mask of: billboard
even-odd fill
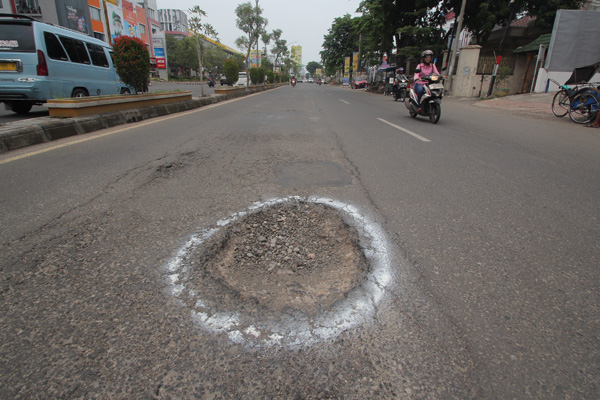
[[[251,50],[250,53],[250,68],[259,68],[261,64],[261,54],[260,50]]]
[[[138,25],[137,24],[137,18],[135,9],[132,3],[126,0],[122,0],[122,6],[124,21],[124,35],[140,38]]]
[[[350,57],[345,57],[344,72],[344,77],[349,77],[350,71]]]
[[[122,11],[122,8],[116,6],[110,3],[105,3],[108,19],[107,23],[109,28],[111,42],[119,36],[125,35],[124,24],[124,19]]]
[[[302,46],[292,46],[291,49],[291,58],[296,64],[299,68],[302,64]]]
[[[359,53],[357,52],[353,52],[353,65],[352,69],[355,74],[357,70],[358,69],[359,59]]]

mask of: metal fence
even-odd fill
[[[492,75],[498,52],[498,50],[485,50],[480,53],[477,69],[477,74],[482,75]],[[509,75],[513,75],[514,73],[517,57],[516,55],[505,49],[503,56],[501,60],[500,67],[504,67],[505,66],[509,67],[510,71]]]

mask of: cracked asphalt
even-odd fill
[[[475,399],[484,398],[595,398],[599,390],[598,335],[599,194],[598,135],[558,119],[543,119],[474,108],[471,104],[445,98],[440,125],[410,119],[404,107],[382,96],[332,87],[303,84],[270,91],[182,114],[89,135],[84,143],[68,139],[1,155],[0,246],[0,398],[199,398],[214,399],[279,398],[304,399],[337,398]],[[319,339],[305,346],[250,346],[202,326],[171,292],[163,270],[191,238],[254,204],[291,196],[327,198],[351,205],[381,228],[389,242],[393,276],[372,314],[333,337]],[[432,140],[427,144],[376,119],[384,119]]]

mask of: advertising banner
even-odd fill
[[[344,75],[344,77],[348,77],[349,79],[350,69],[350,57],[345,57]]]
[[[250,53],[250,68],[259,68],[261,64],[261,54],[260,50],[251,50]]]
[[[124,27],[124,20],[123,16],[122,9],[110,3],[105,3],[108,19],[107,23],[109,28],[110,34],[111,42],[116,38],[125,34]]]
[[[165,58],[161,58],[157,57],[156,60],[156,64],[158,69],[166,69],[166,60]]]
[[[122,0],[122,6],[124,21],[124,35],[140,38],[139,31],[137,23],[137,18],[134,7],[132,3],[126,0]]]
[[[353,64],[352,69],[355,74],[358,68],[359,60],[359,52],[353,52]]]
[[[84,33],[88,34],[87,24],[84,12],[76,8],[71,5],[66,5],[66,12],[67,18],[68,28]]]
[[[295,62],[298,67],[301,67],[302,63],[302,46],[292,46],[291,49],[291,59]]]
[[[317,76],[321,76],[322,74],[322,70],[321,68],[317,68],[315,72],[315,73]]]

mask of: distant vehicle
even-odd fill
[[[225,75],[224,75],[220,77],[220,85],[223,86],[228,85],[227,79]]]
[[[308,81],[308,83],[314,83],[314,79],[313,78],[309,78]]]
[[[246,86],[248,81],[246,72],[241,72],[240,71],[238,80],[235,84],[235,86]]]
[[[26,114],[35,105],[40,105],[54,98],[83,97],[93,95],[127,94],[135,91],[120,81],[111,57],[111,48],[107,43],[78,32],[38,21],[30,17],[16,14],[0,14],[0,101],[5,103],[6,108],[20,114]]]
[[[352,89],[365,88],[367,84],[367,81],[365,77],[360,76],[355,78],[354,78],[351,84]]]
[[[303,83],[304,82],[303,78],[298,78],[297,81],[299,83]]]

